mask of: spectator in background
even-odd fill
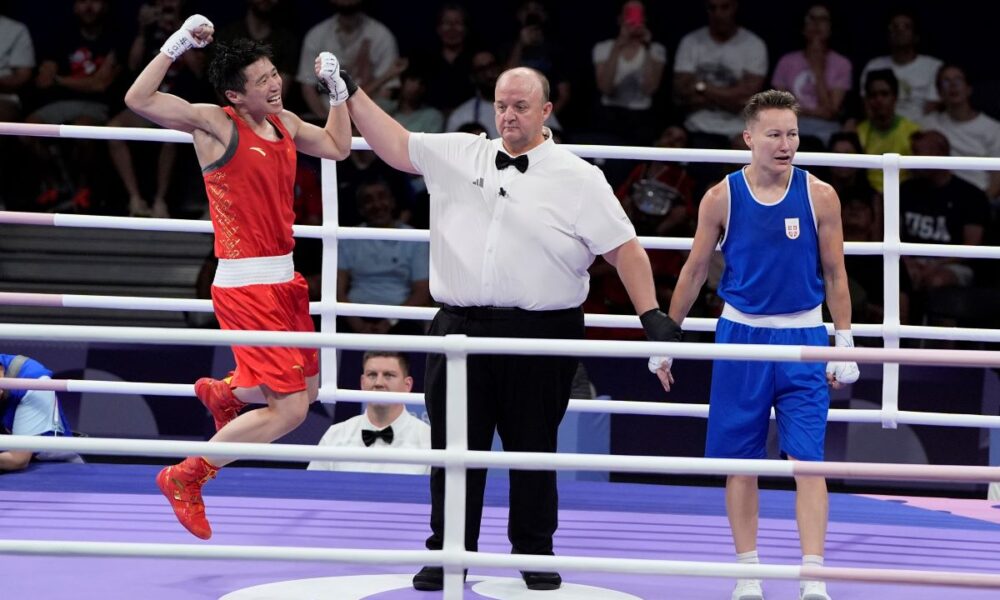
[[[857,125],[857,134],[865,153],[872,154],[897,153],[903,155],[912,154],[911,145],[911,136],[921,128],[917,123],[897,113],[896,108],[899,86],[898,82],[892,70],[884,69],[869,72],[865,81],[865,104],[867,119]],[[869,169],[868,179],[873,188],[880,193],[883,191],[883,171],[879,169]],[[906,171],[900,171],[900,181],[905,180],[910,174]]]
[[[674,93],[677,104],[688,114],[684,126],[690,134],[693,148],[728,148],[732,137],[743,133],[744,127],[741,110],[750,97],[762,88],[768,68],[767,48],[760,37],[739,25],[737,18],[738,0],[706,0],[708,25],[685,35],[678,46],[674,67]]]
[[[449,116],[445,125],[445,132],[454,132],[471,123],[478,123],[486,132],[489,139],[500,137],[496,127],[495,112],[493,105],[495,86],[500,73],[500,67],[493,52],[488,50],[480,50],[473,55],[472,62],[473,73],[472,78],[477,94],[457,107]],[[562,129],[553,112],[544,123],[552,129]]]
[[[29,123],[88,125],[104,125],[109,119],[110,90],[120,71],[122,51],[111,27],[107,26],[108,0],[75,0],[73,4],[74,24],[64,33],[56,37],[52,46],[40,47],[41,63],[34,83],[44,105],[26,118]],[[51,145],[42,138],[26,138],[40,169],[41,190],[36,200],[38,207],[51,208],[63,194],[71,196],[73,206],[78,210],[88,210],[91,205],[91,174],[95,169],[94,141],[78,140],[69,144]],[[70,151],[63,155],[61,150],[68,147]]]
[[[545,75],[550,82],[554,114],[559,115],[571,99],[571,85],[566,73],[567,68],[559,46],[552,39],[553,28],[550,22],[550,15],[545,3],[539,0],[522,0],[516,12],[516,17],[520,27],[517,39],[513,43],[506,54],[506,69],[522,66],[532,68]]]
[[[475,88],[472,81],[472,51],[468,43],[468,15],[466,9],[461,4],[449,2],[443,5],[439,11],[435,30],[439,44],[432,52],[417,57],[416,61],[426,75],[427,92],[426,103],[447,114],[475,93]]]
[[[177,153],[177,146],[173,144],[160,144],[157,163],[155,189],[152,207],[145,199],[137,176],[128,142],[121,140],[109,140],[108,145],[112,163],[129,197],[128,212],[130,216],[151,216],[161,218],[169,218],[167,197]],[[165,41],[180,25],[186,13],[184,9],[186,2],[179,0],[156,0],[151,4],[142,5],[138,13],[138,32],[132,43],[127,59],[127,68],[133,77],[157,54]],[[160,91],[172,93],[196,102],[198,82],[204,77],[205,57],[202,51],[187,52],[171,66],[160,87]],[[126,108],[111,119],[107,124],[113,127],[155,127],[153,123]]]
[[[337,163],[338,209],[339,226],[356,226],[364,220],[359,211],[360,206],[356,201],[361,184],[373,180],[383,180],[389,183],[390,188],[401,210],[403,222],[408,222],[407,216],[413,198],[407,178],[398,171],[389,167],[371,151],[357,150],[351,152],[348,158]],[[352,134],[355,138],[361,136],[352,123]]]
[[[384,77],[399,56],[396,38],[385,25],[364,13],[365,0],[330,0],[336,10],[336,14],[314,26],[307,33],[303,41],[297,76],[297,80],[301,85],[302,96],[310,112],[324,120],[329,110],[326,94],[317,91],[317,81],[314,71],[314,59],[321,52],[328,51],[338,57],[343,67],[357,83],[373,89],[381,87],[385,82]]]
[[[495,85],[500,72],[500,67],[497,61],[495,53],[489,50],[480,50],[473,55],[471,64],[472,68],[471,80],[475,88],[475,95],[461,103],[449,114],[445,127],[445,131],[452,132],[457,131],[459,126],[472,122],[481,124],[486,131],[489,138],[494,138],[498,136],[494,120],[494,113],[493,102]]]
[[[20,121],[22,105],[20,95],[31,81],[32,71],[35,66],[35,53],[30,32],[24,24],[2,15],[4,6],[0,2],[0,121]]]
[[[923,116],[937,108],[940,100],[935,83],[937,73],[942,63],[940,59],[918,53],[917,47],[919,39],[915,14],[904,9],[895,11],[890,15],[887,31],[890,54],[874,58],[867,63],[861,73],[862,95],[868,94],[864,84],[870,71],[891,69],[899,83],[898,90],[897,112],[913,121],[919,121]]]
[[[6,434],[30,436],[46,436],[71,435],[71,430],[54,391],[36,390],[15,390],[0,390],[0,434]],[[9,354],[0,354],[0,378],[43,379],[50,379],[53,372],[40,363],[27,357]],[[0,472],[23,470],[32,459],[34,452],[27,450],[4,450],[0,449]]]
[[[989,221],[989,205],[982,191],[944,169],[927,169],[914,172],[916,176],[902,184],[900,191],[901,237],[903,242],[942,244],[982,245],[986,225]],[[903,262],[917,291],[949,286],[967,287],[973,282],[973,271],[970,265],[962,259],[947,257],[903,256]],[[950,150],[947,138],[937,130],[913,133],[912,144],[914,154],[922,156],[949,156]]]
[[[855,232],[856,241],[881,240],[883,236],[882,195],[873,188],[864,171],[860,169],[851,167],[828,167],[826,180],[834,189],[843,203],[850,199],[857,199],[864,205],[871,207],[873,214],[873,219],[870,223],[871,230],[862,236],[861,232]],[[835,133],[830,137],[829,146],[829,152],[849,154],[864,154],[863,148],[856,132],[843,131]]]
[[[319,446],[389,448],[404,451],[408,449],[430,450],[431,446],[430,426],[407,411],[404,403],[388,403],[368,402],[364,413],[330,427],[319,442]],[[364,355],[362,363],[363,372],[360,378],[360,389],[364,391],[407,393],[412,392],[413,382],[407,357],[403,354],[395,352],[368,351]],[[431,466],[423,464],[336,462],[332,461],[312,461],[307,465],[307,470],[351,471],[429,475]]]
[[[810,6],[806,11],[802,33],[805,39],[804,49],[787,53],[779,59],[772,78],[772,87],[793,93],[800,105],[799,132],[801,136],[816,136],[825,146],[829,141],[829,136],[841,128],[839,120],[845,97],[852,86],[852,65],[848,59],[830,48],[830,42],[832,26],[830,9],[826,4],[818,3]]]
[[[430,306],[429,277],[429,249],[427,243],[390,240],[343,240],[339,242],[337,288],[337,301],[345,302],[405,306]],[[411,229],[399,220],[396,215],[396,202],[389,184],[384,180],[372,180],[360,184],[356,191],[359,210],[365,220],[362,227]],[[421,322],[347,316],[344,320],[349,330],[356,333],[401,333],[424,334]]]
[[[666,161],[647,161],[636,166],[615,192],[629,216],[639,214],[656,217],[654,226],[645,228],[649,235],[664,236],[686,236],[692,234],[691,227],[695,214],[694,200],[693,196],[695,183],[687,173],[685,165]],[[661,148],[684,148],[688,146],[688,136],[683,127],[675,124],[666,127],[655,142],[655,146]]]
[[[884,310],[884,296],[883,257],[876,255],[845,255],[845,264],[852,303],[852,321],[856,323],[882,323]],[[877,237],[874,233],[877,213],[871,196],[857,195],[841,196],[841,209],[844,237],[845,242],[871,242],[881,240],[881,231]],[[909,297],[912,290],[912,285],[906,269],[902,268],[900,272],[900,323],[909,323]]]
[[[427,89],[424,72],[417,67],[404,60],[403,65],[405,69],[399,74],[400,84],[396,99],[378,99],[377,101],[381,107],[409,131],[418,132],[438,133],[442,131],[444,126],[444,118],[441,112],[437,109],[424,103],[424,99]]]
[[[270,46],[273,53],[273,61],[282,79],[282,97],[288,98],[299,61],[298,56],[300,44],[296,35],[289,29],[281,24],[279,17],[280,11],[287,9],[287,0],[246,0],[247,8],[243,17],[222,27],[215,37],[219,42],[229,42],[239,38],[250,39]]]
[[[690,236],[693,232],[693,223],[696,212],[693,201],[695,182],[687,172],[685,165],[663,161],[647,161],[636,165],[615,192],[639,236]],[[611,265],[599,256],[590,268],[591,286],[586,307],[588,311],[615,314],[631,314],[632,310],[627,291]],[[683,263],[683,253],[675,250],[647,250],[659,306],[669,306],[674,286]],[[685,148],[688,140],[686,131],[678,125],[669,125],[655,142],[660,148]],[[612,339],[643,339],[643,330],[631,329],[599,328],[588,333],[589,337]]]
[[[623,4],[618,20],[619,30],[617,37],[597,43],[592,52],[597,87],[601,94],[600,103],[596,116],[596,126],[603,131],[621,134],[626,143],[645,146],[651,138],[650,125],[653,120],[653,97],[660,86],[667,57],[665,46],[652,40],[652,35],[647,26],[644,3],[639,0],[629,0]]]
[[[22,101],[20,95],[26,89],[32,78],[32,72],[35,65],[35,54],[30,32],[24,24],[4,16],[4,3],[0,1],[0,121],[12,122],[21,120],[22,112]],[[12,145],[17,143],[9,136],[0,136],[0,156],[14,156]],[[9,173],[16,171],[9,160],[5,160],[0,167],[0,181],[11,181]],[[4,196],[10,186],[9,182],[0,189],[0,209],[8,208]]]
[[[941,99],[942,111],[926,114],[921,123],[925,129],[938,131],[948,139],[952,156],[973,157],[1000,157],[1000,122],[974,108],[970,100],[973,89],[963,68],[953,64],[944,64],[937,74],[937,88]],[[1000,171],[961,170],[953,173],[958,177],[974,185],[985,193],[989,199],[1000,198]]]

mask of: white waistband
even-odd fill
[[[783,329],[813,327],[822,325],[822,310],[821,305],[800,312],[772,315],[757,315],[744,313],[726,303],[723,310],[721,317],[733,322],[753,327],[772,328],[779,328]]]
[[[291,253],[281,256],[259,257],[236,259],[219,259],[217,268],[213,283],[217,287],[229,288],[260,284],[276,284],[291,281],[294,276],[294,265]]]

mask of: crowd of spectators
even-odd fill
[[[1000,99],[989,94],[994,80],[967,53],[950,55],[942,33],[933,48],[924,43],[928,12],[855,3],[785,3],[774,22],[796,24],[755,31],[744,22],[766,23],[755,11],[773,11],[769,4],[747,0],[704,0],[682,10],[671,3],[599,2],[584,9],[571,2],[518,0],[497,4],[438,2],[253,0],[224,2],[185,0],[67,0],[41,4],[0,0],[0,121],[141,127],[151,126],[122,105],[123,91],[188,13],[203,12],[216,23],[219,41],[245,36],[272,44],[287,108],[322,121],[328,108],[324,94],[317,93],[312,59],[321,50],[333,51],[358,83],[403,125],[414,131],[464,131],[496,136],[491,95],[502,69],[525,64],[548,76],[554,109],[548,125],[562,142],[706,148],[742,148],[740,107],[754,93],[769,86],[794,92],[801,105],[801,150],[1000,157]],[[183,145],[0,136],[4,175],[0,184],[0,206],[13,210],[198,218],[205,210],[204,194],[191,149]],[[1000,172],[973,171],[902,173],[901,214],[884,215],[882,171],[812,169],[835,186],[843,204],[845,240],[879,241],[886,218],[900,218],[903,241],[976,245],[995,243]],[[733,166],[692,163],[600,161],[641,236],[691,236],[702,191]],[[372,227],[427,228],[426,191],[421,180],[391,170],[369,152],[357,151],[338,166],[339,224]],[[428,303],[426,248],[401,243],[341,243],[339,299],[419,305]],[[990,286],[982,260],[906,259],[902,282],[904,322],[927,322],[923,301],[937,288]],[[848,258],[857,322],[878,322],[882,304],[881,262],[859,256]],[[187,52],[166,77],[164,89],[193,101],[215,100],[204,76],[211,49]],[[631,309],[611,270],[599,261],[594,266],[588,312],[630,313]],[[296,187],[299,222],[321,223],[319,164],[302,158]],[[661,303],[666,306],[683,257],[678,251],[650,252]],[[868,21],[881,38],[857,44],[837,29],[849,21]],[[407,324],[351,319],[349,330],[380,332]],[[692,314],[713,316],[721,306],[708,290]],[[318,273],[316,250],[296,252],[307,272]]]

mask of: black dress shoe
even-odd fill
[[[444,575],[442,567],[432,566],[425,566],[413,577],[412,584],[414,589],[421,591],[441,591],[443,588],[443,579]],[[463,571],[463,582],[467,576],[468,568]]]
[[[554,590],[560,588],[562,581],[561,576],[556,572],[529,572],[521,571],[522,577],[528,589],[541,591]]]

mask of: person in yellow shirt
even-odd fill
[[[899,89],[898,80],[891,69],[871,70],[865,78],[865,106],[868,118],[857,125],[857,133],[866,154],[874,154],[897,153],[903,155],[912,155],[910,139],[912,134],[922,129],[917,123],[896,113],[896,105]],[[883,171],[879,169],[871,169],[867,174],[870,184],[879,192],[883,192]],[[900,181],[904,180],[910,175],[905,171],[900,172]]]

